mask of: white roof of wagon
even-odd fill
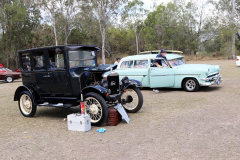
[[[122,61],[133,60],[142,60],[150,58],[156,58],[156,54],[145,54],[141,55],[138,55],[128,56],[121,59]],[[185,57],[177,54],[167,54],[166,57],[168,60],[182,58]]]

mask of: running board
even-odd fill
[[[38,106],[44,106],[55,107],[68,108],[72,106],[71,104],[65,104],[61,103],[55,104],[50,104],[47,102],[46,102],[42,104],[38,104]]]

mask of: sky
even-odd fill
[[[148,10],[152,10],[153,4],[153,2],[156,2],[157,5],[162,4],[160,3],[166,4],[172,0],[142,0],[143,4],[144,2],[143,8]]]

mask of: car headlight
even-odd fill
[[[123,77],[121,81],[124,86],[128,85],[129,84],[129,80],[128,77],[124,76],[126,77]]]
[[[108,88],[108,81],[106,79],[102,79],[101,84],[101,86],[105,87],[103,88]]]

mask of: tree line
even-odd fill
[[[228,58],[235,58],[231,53],[233,49],[237,55],[240,48],[240,34],[239,30],[240,4],[238,1],[220,0],[191,1],[183,0],[173,0],[166,4],[162,3],[158,5],[153,1],[151,10],[146,10],[143,6],[144,3],[140,0],[36,0],[0,0],[0,63],[7,67],[14,69],[19,68],[17,51],[25,49],[66,44],[80,44],[95,45],[103,48],[99,55],[105,64],[105,57],[110,57],[114,54],[134,55],[144,50],[157,50],[162,48],[174,50],[180,50],[189,55],[195,55],[198,53],[217,56],[224,56]]]

